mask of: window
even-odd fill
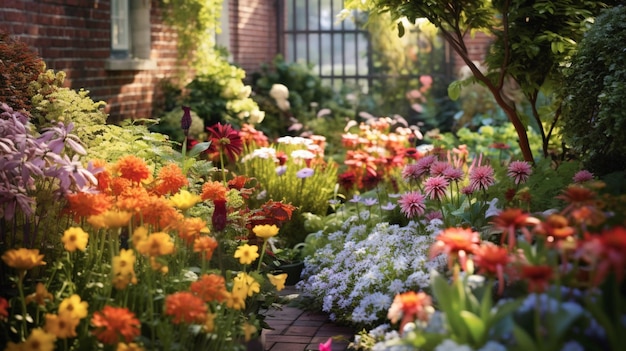
[[[111,0],[111,56],[106,65],[107,70],[146,70],[156,68],[156,63],[150,60],[151,43],[150,12],[150,1],[122,0]]]

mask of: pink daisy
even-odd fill
[[[594,179],[594,174],[587,170],[582,170],[578,172],[573,176],[573,182],[576,183],[583,183]]]
[[[515,184],[525,183],[528,179],[532,172],[532,168],[530,164],[524,161],[514,161],[509,164],[508,169],[508,176],[514,179]]]
[[[415,164],[410,164],[405,167],[402,172],[403,179],[407,181],[415,180],[419,180],[422,176],[428,174],[430,171],[430,167],[432,163],[436,161],[436,157],[432,155],[429,155],[419,159]]]
[[[452,167],[448,162],[442,161],[436,161],[431,164],[430,169],[430,175],[433,176],[439,176],[443,174],[447,169]]]
[[[423,215],[425,210],[424,197],[421,193],[416,191],[403,194],[398,201],[402,213],[406,215],[408,219]]]
[[[458,182],[462,181],[465,175],[465,174],[462,169],[454,167],[450,167],[443,172],[443,176],[450,182]]]
[[[470,187],[476,190],[486,190],[487,188],[495,183],[494,172],[493,168],[490,166],[479,166],[474,168],[471,172],[469,176],[470,182]]]
[[[427,197],[434,200],[442,200],[445,196],[446,190],[449,184],[447,180],[441,175],[427,178],[424,183],[424,191]]]

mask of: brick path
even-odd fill
[[[265,320],[273,330],[267,329],[263,331],[263,337],[265,340],[265,351],[308,351],[319,350],[319,344],[325,342],[332,337],[332,351],[342,351],[346,350],[355,333],[353,329],[336,325],[331,322],[326,314],[318,312],[312,312],[304,311],[295,307],[285,305],[279,310],[272,310],[268,312]],[[281,295],[292,297],[296,296],[297,292],[291,287],[286,287],[286,290],[281,291]]]

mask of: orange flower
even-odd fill
[[[221,182],[215,181],[208,181],[203,184],[202,188],[202,192],[201,194],[202,200],[209,200],[213,201],[218,200],[225,200],[226,198],[227,190]]]
[[[177,292],[166,297],[165,302],[165,314],[169,315],[173,317],[173,323],[177,324],[184,323],[188,324],[195,323],[201,324],[206,320],[207,314],[207,307],[202,298],[195,295],[190,292]]]
[[[174,244],[171,239],[170,235],[164,232],[157,232],[149,235],[146,240],[142,241],[138,243],[136,248],[139,253],[149,256],[154,257],[159,256],[168,255],[173,253],[175,248]]]
[[[117,196],[117,200],[116,205],[119,210],[124,211],[135,213],[139,212],[148,205],[151,198],[146,189],[141,186],[132,186],[127,188],[126,188]],[[115,178],[118,179],[124,179],[122,178]]]
[[[152,270],[157,271],[164,275],[168,273],[169,272],[169,268],[163,260],[158,258],[159,257],[150,257],[150,265],[152,269]]]
[[[159,195],[173,194],[178,192],[182,187],[188,185],[188,180],[178,165],[174,163],[169,163],[160,169],[157,176],[156,181],[155,193]]]
[[[530,242],[530,233],[527,228],[528,225],[538,223],[538,220],[532,217],[520,209],[514,208],[510,208],[504,210],[492,220],[492,224],[495,229],[502,231],[501,244],[503,244],[508,237],[508,249],[511,250],[514,248],[516,241],[517,230],[520,230],[525,236],[528,242]]]
[[[553,271],[552,267],[545,265],[526,265],[521,267],[521,278],[528,280],[528,288],[529,292],[540,293],[544,292],[548,288],[549,282],[553,275]]]
[[[221,302],[225,300],[228,293],[226,289],[225,280],[223,276],[216,274],[204,274],[196,281],[190,284],[190,291],[201,298],[203,301],[207,302],[216,301]]]
[[[191,218],[184,218],[181,223],[180,221],[177,225],[178,236],[187,244],[191,244],[203,233],[209,233],[210,231],[208,227],[206,222],[200,218],[193,217]]]
[[[141,226],[136,228],[133,232],[131,239],[133,244],[133,247],[137,248],[140,244],[142,242],[148,239],[148,231],[145,227]]]
[[[141,181],[150,177],[151,173],[145,161],[145,160],[133,155],[128,155],[121,158],[116,162],[115,167],[116,171],[120,173],[121,177],[125,178],[137,183]]]
[[[195,239],[194,244],[193,251],[200,253],[202,258],[207,261],[210,260],[214,251],[218,246],[217,240],[212,237],[208,236],[202,236]]]
[[[561,215],[557,214],[553,214],[548,216],[545,220],[536,227],[536,233],[537,233],[546,237],[548,242],[552,242],[562,240],[567,238],[571,236],[575,233],[575,229],[569,225],[567,218]]]
[[[95,312],[92,318],[91,323],[95,328],[93,332],[97,339],[107,345],[114,345],[120,341],[120,337],[127,343],[140,335],[140,322],[131,311],[126,308],[107,306],[100,311]]]
[[[106,161],[101,159],[95,159],[91,161],[93,166],[93,167],[102,169],[98,173],[94,173],[94,175],[98,181],[97,188],[100,192],[104,193],[108,193],[112,177],[111,173],[108,169],[108,165]]]
[[[66,312],[58,315],[52,314],[45,314],[46,321],[44,326],[44,330],[48,333],[54,335],[58,338],[63,339],[69,338],[77,336],[76,332],[76,328],[80,322],[80,319],[76,318],[73,318],[71,314]]]
[[[120,211],[116,210],[109,210],[97,215],[88,217],[87,222],[94,226],[94,227],[98,229],[103,228],[107,228],[111,229],[124,227],[128,225],[133,215],[131,212]]]
[[[555,197],[564,201],[569,204],[563,211],[563,213],[566,213],[573,208],[587,205],[591,205],[595,204],[596,200],[596,193],[590,189],[580,185],[570,185],[563,191],[561,195]]]
[[[136,343],[128,343],[119,342],[117,346],[116,351],[144,351],[144,348],[138,344]]]
[[[596,265],[594,279],[592,283],[596,286],[601,283],[612,270],[618,282],[622,282],[624,275],[624,269],[626,266],[626,228],[619,226],[603,231],[600,236],[588,236],[582,247],[585,254],[584,258]]]
[[[388,312],[388,318],[393,323],[397,323],[401,318],[400,330],[402,330],[405,324],[417,320],[424,322],[427,322],[434,311],[432,307],[432,301],[431,297],[423,292],[417,293],[413,291],[408,292],[396,295],[392,304]]]
[[[141,217],[143,220],[144,225],[151,225],[155,228],[165,229],[171,226],[175,227],[176,223],[181,220],[184,216],[173,207],[171,205],[167,199],[160,197],[151,196],[143,205],[141,209]]]
[[[448,254],[448,263],[451,268],[454,259],[458,258],[459,262],[464,271],[465,269],[466,271],[467,255],[472,253],[477,249],[480,242],[480,234],[469,229],[452,227],[454,228],[448,228],[441,232],[436,239],[430,250],[430,257],[432,258],[442,253]]]
[[[504,269],[510,260],[509,261],[508,251],[506,248],[487,242],[474,251],[474,261],[479,269],[478,273],[481,273],[494,276],[498,278],[498,293],[502,294],[504,287]]]
[[[53,295],[47,290],[46,286],[42,283],[37,283],[35,292],[29,295],[25,299],[25,303],[28,304],[34,301],[40,306],[45,306],[47,300],[53,300]]]
[[[134,187],[134,186],[131,180],[124,178],[120,177],[116,177],[111,180],[110,185],[112,195],[117,196],[121,195],[125,190]]]
[[[92,215],[97,215],[111,208],[112,204],[111,199],[106,195],[102,193],[93,194],[91,193],[80,192],[78,193],[70,194],[66,196],[67,203],[67,208],[74,216],[74,220],[78,222],[81,217],[88,217]]]
[[[39,254],[39,249],[32,249],[21,248],[17,249],[12,249],[7,251],[2,255],[2,259],[8,266],[16,269],[19,271],[23,271],[31,269],[35,267],[44,265],[47,263],[43,261],[44,254]]]

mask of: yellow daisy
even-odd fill
[[[69,252],[73,252],[77,250],[85,251],[88,242],[89,234],[85,232],[82,228],[78,227],[69,227],[64,233],[62,240],[65,249]]]
[[[202,201],[201,195],[193,194],[186,190],[182,190],[169,198],[170,203],[175,207],[183,211],[184,211],[192,207],[198,203]]]
[[[253,231],[257,237],[263,238],[264,240],[268,239],[277,235],[279,231],[279,228],[275,225],[256,225],[253,229]]]
[[[250,264],[256,260],[259,256],[258,250],[258,246],[245,244],[238,247],[234,254],[234,258],[238,258],[241,264]]]
[[[277,275],[267,274],[267,276],[271,284],[274,285],[277,291],[280,291],[284,289],[286,280],[288,275],[287,273],[283,273]]]

